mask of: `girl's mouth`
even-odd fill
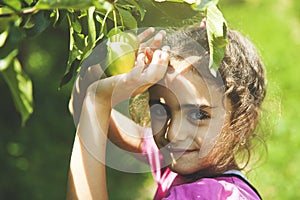
[[[167,150],[172,160],[171,166],[172,164],[172,166],[176,165],[178,159],[183,156],[187,156],[198,152],[200,151],[197,149],[190,149],[180,148],[176,148],[169,146],[168,145]]]
[[[192,153],[200,151],[197,149],[191,149],[177,148],[173,148],[169,146],[167,147],[169,148],[167,148],[169,152],[175,155],[183,155]]]

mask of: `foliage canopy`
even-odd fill
[[[203,17],[207,18],[207,29],[210,48],[210,68],[213,75],[215,75],[219,64],[223,57],[226,43],[226,22],[221,12],[218,8],[218,0],[157,0],[155,1],[143,0],[66,0],[62,1],[56,0],[0,0],[0,72],[10,89],[16,108],[20,112],[23,126],[33,111],[33,95],[31,78],[27,76],[25,71],[18,57],[19,47],[21,42],[29,38],[33,38],[43,32],[50,26],[59,27],[67,24],[67,28],[69,33],[69,51],[68,60],[65,66],[65,73],[61,81],[60,87],[66,84],[76,75],[83,60],[89,56],[94,47],[100,42],[108,37],[109,30],[116,28],[123,30],[134,29],[141,27],[152,26],[168,27],[173,26],[182,26],[185,21],[195,16],[199,22]]]

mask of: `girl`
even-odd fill
[[[216,77],[211,74],[208,68],[209,62],[209,51],[206,32],[204,27],[196,27],[166,36],[165,47],[158,49],[165,34],[161,31],[151,43],[143,43],[152,47],[144,49],[138,53],[135,66],[130,72],[96,81],[87,81],[83,87],[78,78],[73,99],[73,112],[78,120],[77,133],[74,144],[70,167],[70,175],[68,199],[108,199],[107,195],[105,171],[106,147],[107,141],[111,141],[123,149],[132,153],[139,157],[143,154],[150,166],[158,186],[154,199],[260,199],[259,193],[248,182],[240,171],[245,168],[250,160],[252,140],[257,122],[259,110],[266,93],[265,78],[263,65],[252,44],[237,32],[229,30],[227,35],[229,43],[226,48],[225,56],[220,65]],[[140,94],[147,90],[149,94],[149,104],[151,119],[151,128],[143,128],[134,123],[113,109],[118,103],[130,97]],[[101,74],[99,66],[93,66],[87,71],[84,79],[93,80],[92,75]],[[141,42],[154,31],[149,29],[139,36]],[[81,111],[76,110],[81,101],[85,95]],[[84,89],[89,85],[85,94]]]

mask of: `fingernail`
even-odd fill
[[[152,32],[156,31],[155,30],[153,27],[149,27],[148,30]]]
[[[158,32],[162,34],[162,36],[166,36],[166,34],[167,34],[165,30],[161,30]]]
[[[163,39],[163,35],[158,33],[157,33],[154,38],[156,40],[162,40]]]

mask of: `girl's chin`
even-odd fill
[[[169,164],[169,168],[173,171],[179,174],[184,176],[193,174],[198,173],[196,174],[206,171],[206,169],[209,165],[210,164],[204,161],[206,160],[198,160],[198,162],[197,162],[194,160],[189,160],[180,158],[176,160],[171,162],[171,164]]]
[[[193,174],[197,171],[195,171],[188,169],[184,169],[177,167],[170,166],[169,168],[174,172],[180,175],[185,176],[192,174]]]
[[[201,167],[197,166],[190,166],[189,164],[183,163],[183,164],[178,161],[178,162],[170,164],[169,167],[171,170],[181,175],[186,175],[193,174],[202,169]]]

